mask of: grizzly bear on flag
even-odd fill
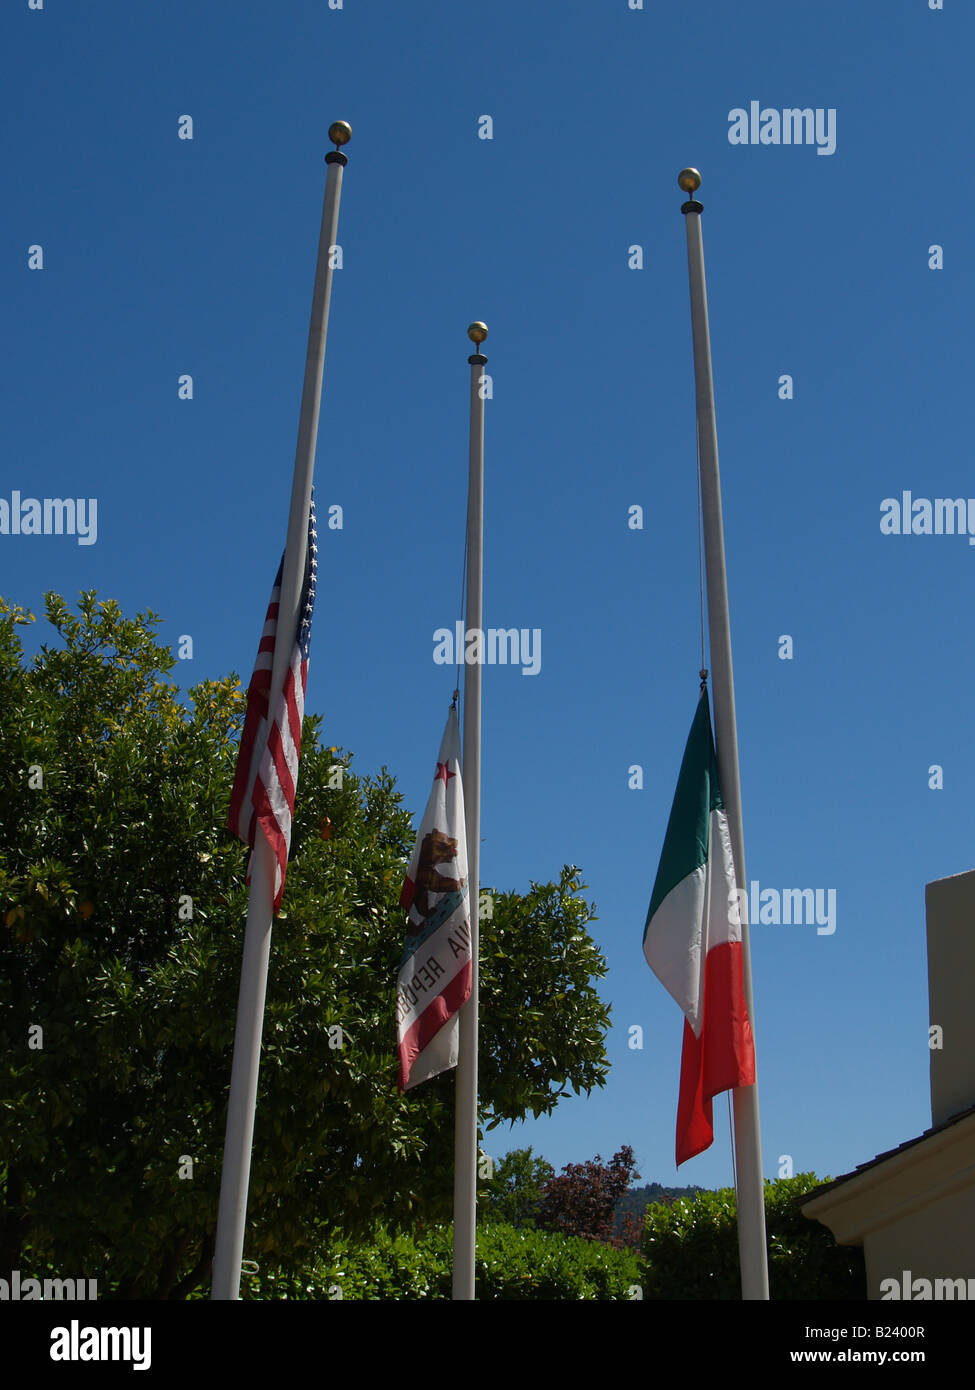
[[[437,865],[448,864],[456,859],[459,841],[435,828],[424,836],[421,845],[415,880],[413,887],[411,905],[421,917],[428,917],[433,909],[428,894],[459,891],[463,885],[463,879],[448,877],[438,870]]]

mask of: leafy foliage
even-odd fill
[[[555,1171],[545,1159],[533,1157],[530,1148],[510,1151],[495,1166],[492,1178],[485,1182],[478,1193],[478,1209],[487,1221],[504,1223],[518,1228],[535,1227],[543,1203],[545,1186],[555,1175]]]
[[[654,1182],[638,1187],[632,1187],[622,1194],[615,1206],[613,1220],[613,1243],[621,1243],[633,1249],[640,1249],[645,1221],[646,1208],[652,1203],[671,1205],[675,1201],[691,1197],[705,1190],[697,1185],[675,1187]]]
[[[486,1100],[486,1127],[489,1131],[506,1120],[551,1113],[559,1099],[603,1083],[608,1070],[604,1046],[610,1011],[600,1000],[591,982],[606,975],[606,962],[586,928],[596,913],[582,895],[588,890],[575,866],[564,866],[557,883],[531,883],[528,895],[488,890],[491,916],[481,922],[479,1088]],[[504,1098],[500,1106],[493,1097]]]
[[[46,596],[46,615],[61,640],[26,662],[17,630],[32,617],[0,600],[0,1188],[0,1265],[40,1274],[46,1269],[98,1278],[101,1297],[182,1298],[209,1283],[246,905],[246,849],[224,828],[246,700],[237,677],[199,683],[184,697],[166,678],[177,663],[154,636],[155,614],[124,618],[117,604],[86,593],[75,617],[59,595]],[[300,779],[283,910],[273,929],[245,1256],[290,1277],[301,1275],[333,1229],[368,1233],[377,1221],[417,1225],[449,1216],[454,1086],[450,1072],[401,1097],[397,1089],[394,998],[405,925],[398,898],[415,831],[388,771],[358,777],[349,754],[321,743],[318,717],[304,722]],[[550,1112],[564,1094],[605,1084],[608,1011],[595,990],[606,964],[585,927],[594,918],[576,869],[567,866],[557,882],[493,896],[493,914],[482,921],[481,1097],[487,1125]]]
[[[538,1220],[541,1229],[553,1230],[590,1240],[610,1242],[614,1234],[614,1212],[619,1199],[629,1188],[631,1177],[640,1177],[634,1172],[635,1160],[633,1149],[626,1144],[616,1153],[608,1164],[603,1164],[600,1154],[583,1164],[565,1164],[560,1175],[552,1177],[546,1185]]]
[[[699,1193],[693,1200],[647,1207],[643,1250],[643,1281],[646,1299],[711,1299],[732,1300],[741,1298],[735,1191],[731,1188]],[[827,1228],[803,1215],[796,1200],[821,1182],[812,1172],[764,1184],[769,1261],[769,1287],[771,1300],[857,1300],[866,1298],[865,1271],[862,1248],[839,1246]]]
[[[475,1297],[479,1300],[623,1300],[638,1296],[638,1259],[634,1254],[580,1239],[490,1222],[477,1228]],[[382,1300],[450,1299],[451,1293],[452,1227],[438,1226],[418,1237],[397,1235],[379,1227],[368,1241],[351,1242],[345,1237],[332,1242],[326,1255],[301,1277],[258,1274],[242,1282],[243,1298]]]

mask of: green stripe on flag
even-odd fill
[[[676,886],[707,862],[709,847],[709,821],[711,809],[723,809],[711,723],[707,687],[702,692],[686,745],[645,926],[644,941],[651,921],[661,903]]]

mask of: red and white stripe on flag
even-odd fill
[[[442,741],[432,788],[401,893],[401,904],[409,913],[408,932],[397,984],[397,1031],[400,1066],[399,1087],[402,1092],[457,1064],[459,1027],[458,1011],[470,996],[472,983],[472,947],[465,815],[459,757],[460,745],[457,712],[451,707]]]
[[[273,720],[269,718],[271,676],[277,639],[283,557],[274,583],[247,696],[247,706],[228,818],[229,828],[253,850],[258,827],[265,836],[275,858],[273,913],[279,912],[286,874],[296,791],[311,628],[317,577],[317,541],[313,497],[309,512],[305,573],[296,629],[290,636],[290,661]]]

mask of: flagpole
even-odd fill
[[[691,196],[681,207],[686,223],[704,541],[709,619],[709,636],[718,774],[728,820],[738,889],[746,886],[737,736],[719,468],[701,220],[703,205]],[[733,1090],[739,1251],[743,1300],[767,1300],[769,1295],[756,1058],[756,1084]],[[744,994],[754,1038],[755,1028],[747,910],[741,913]],[[678,177],[679,187],[692,196],[702,181],[696,169],[684,169]]]
[[[479,861],[481,702],[481,662],[465,663],[464,681],[462,778],[466,821],[472,964],[471,995],[458,1014],[460,1032],[456,1081],[452,1300],[473,1300],[475,1296],[475,1237],[476,1225],[477,1137],[479,954]],[[487,357],[477,350],[470,358],[470,418],[466,632],[482,630],[482,604],[484,398],[480,383]],[[488,336],[487,326],[477,321],[468,328],[469,338],[478,348]]]
[[[212,1300],[238,1300],[271,937],[275,859],[265,836],[259,831],[255,837],[238,1006],[216,1236],[211,1295]],[[271,716],[279,703],[291,657],[292,635],[296,632],[306,560],[309,515],[322,387],[332,276],[331,252],[335,245],[343,169],[348,161],[340,149],[352,136],[348,123],[341,121],[331,124],[328,135],[337,148],[326,155],[327,175],[313,294],[286,545],[280,588],[277,633],[288,638],[275,643],[269,698]]]

